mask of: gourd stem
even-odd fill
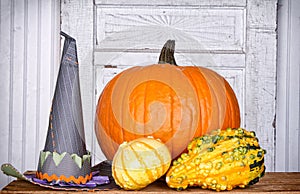
[[[175,40],[168,40],[164,45],[162,49],[159,57],[159,61],[158,64],[166,64],[166,63],[177,66],[174,55],[175,47]]]

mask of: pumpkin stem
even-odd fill
[[[175,47],[175,40],[168,40],[164,45],[162,49],[159,57],[159,61],[158,64],[164,64],[166,63],[177,66],[174,55]]]

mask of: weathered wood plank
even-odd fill
[[[0,163],[6,162],[10,160],[11,162],[11,156],[7,153],[11,148],[10,142],[11,136],[11,125],[12,121],[11,118],[12,114],[11,109],[12,102],[11,95],[11,70],[10,66],[11,60],[10,50],[11,48],[6,45],[11,45],[11,31],[12,23],[11,25],[12,17],[9,11],[10,11],[12,6],[11,1],[0,1],[0,28],[1,32],[0,41],[0,56],[1,60],[0,65],[1,78],[0,91],[0,105],[1,109],[0,126],[0,138],[1,144],[0,155],[1,155],[0,159]],[[9,182],[10,178],[0,175],[0,188]]]
[[[280,1],[279,7],[278,30],[278,60],[277,83],[277,103],[276,126],[276,154],[275,171],[300,171],[300,103],[300,79],[299,81],[300,70],[299,66],[300,62],[299,54],[300,46],[300,40],[299,36],[300,32],[300,28],[299,21],[300,15],[299,11],[300,7],[300,2],[296,0],[289,1]]]
[[[262,147],[267,150],[266,160],[265,160],[268,171],[274,171],[274,133],[275,129],[273,125],[275,115],[276,79],[276,36],[275,32],[273,33],[262,32],[255,30],[249,30],[247,34],[248,40],[248,49],[249,49],[246,61],[246,102],[245,106],[246,109],[245,124],[248,129],[256,131]]]
[[[234,189],[229,192],[232,193],[246,193],[244,194],[261,193],[283,194],[290,193],[300,193],[300,173],[267,173],[257,184],[251,186],[244,189]],[[25,181],[15,180],[5,187],[1,192],[4,193],[9,193],[13,194],[18,193],[33,193],[37,194],[40,193],[72,193],[69,191],[57,191],[45,188],[43,188]],[[102,193],[113,193],[118,194],[127,193],[136,193],[145,194],[150,193],[154,194],[159,193],[178,193],[178,191],[168,188],[166,184],[162,181],[158,181],[139,191],[112,190],[106,191],[94,191],[95,194]],[[197,193],[215,193],[215,191],[208,190],[204,190],[200,188],[189,188],[185,190],[179,192],[182,194]],[[88,191],[78,191],[77,194],[86,193]]]
[[[12,106],[12,129],[11,133],[12,137],[10,141],[11,146],[11,150],[8,152],[11,156],[11,160],[14,162],[15,166],[25,172],[24,165],[22,165],[23,153],[25,150],[22,149],[22,143],[24,133],[23,122],[23,112],[24,98],[23,93],[24,87],[23,83],[26,82],[24,75],[24,69],[27,69],[26,64],[23,64],[24,60],[24,41],[23,37],[24,33],[24,21],[16,18],[24,18],[24,0],[17,5],[16,2],[13,2],[12,14],[13,20],[13,30],[11,35],[13,40],[11,43],[11,47],[10,54],[12,58],[11,67],[11,74],[12,78],[11,82]]]
[[[37,25],[38,11],[38,5],[37,1],[33,1],[30,3],[26,2],[26,6],[24,8],[25,15],[24,20],[24,45],[26,51],[24,53],[25,56],[24,61],[24,72],[26,79],[23,80],[24,87],[23,87],[25,98],[23,98],[25,102],[24,107],[23,126],[24,139],[23,142],[23,149],[25,150],[24,154],[23,163],[26,168],[32,169],[36,168],[37,161],[36,146],[37,139],[36,116],[37,113],[35,107],[36,107],[37,97],[35,91],[37,91],[37,51],[36,53],[37,48],[36,39],[37,35],[37,31],[28,29],[36,29]]]
[[[198,66],[210,67],[212,68],[217,67],[222,68],[220,67],[229,68],[246,68],[245,61],[245,54],[230,54],[226,53],[220,54],[198,53],[183,53],[177,50],[175,46],[175,55],[176,61],[179,65],[183,66],[187,65]],[[94,60],[95,66],[103,66],[108,65],[120,67],[123,66],[132,66],[137,65],[141,66],[153,64],[158,62],[159,52],[148,52],[148,49],[140,52],[128,52],[124,51],[118,52],[94,52]]]
[[[57,41],[59,36],[53,36],[60,32],[55,30],[59,29],[59,17],[54,14],[59,13],[59,6],[52,6],[56,3],[50,0],[40,1],[36,0],[26,1],[14,1],[3,0],[0,5],[1,9],[0,34],[0,43],[1,70],[0,85],[1,89],[0,98],[1,108],[0,129],[1,154],[0,163],[13,163],[16,167],[22,171],[29,168],[36,168],[39,152],[43,148],[45,141],[52,96],[53,90],[50,86],[57,80],[51,79],[54,73],[51,69],[56,67],[55,61],[58,54],[55,54],[58,49]],[[4,186],[9,179],[0,173],[0,189]]]
[[[97,22],[96,49],[104,50],[117,49],[121,50],[128,49],[160,49],[166,40],[173,39],[177,42],[177,50],[187,50],[187,52],[200,51],[215,51],[230,51],[240,53],[244,51],[245,40],[244,36],[246,27],[245,16],[245,9],[223,9],[205,8],[201,9],[197,8],[189,8],[185,9],[172,6],[168,7],[150,7],[146,6],[140,7],[129,7],[119,6],[106,8],[99,6],[97,9]]]
[[[276,57],[277,47],[276,36],[277,0],[270,0],[262,2],[255,0],[251,0],[247,2],[247,35],[246,80],[246,99],[245,110],[246,108],[245,124],[248,129],[256,131],[262,147],[267,150],[267,153],[265,162],[267,167],[267,171],[274,171],[275,153],[275,141],[274,137],[275,133],[275,128],[274,124],[275,118],[276,88]]]
[[[37,127],[39,131],[37,135],[38,137],[36,145],[39,150],[36,154],[38,159],[40,149],[41,150],[44,148],[49,121],[49,117],[52,103],[53,93],[54,89],[49,87],[52,85],[53,86],[56,81],[56,77],[51,80],[51,69],[53,64],[51,64],[51,49],[58,49],[58,47],[51,48],[51,39],[49,39],[51,36],[52,30],[54,30],[55,26],[51,26],[51,10],[51,0],[45,1],[39,1],[38,4],[39,8],[38,13],[39,18],[38,21],[38,43],[37,47],[38,59],[38,72],[39,76],[37,78],[39,82],[38,89],[39,87],[39,95],[38,100],[39,108],[37,118]]]
[[[24,48],[27,50],[24,53],[24,67],[26,63],[26,69],[24,72],[26,79],[23,79],[24,100],[23,125],[23,146],[24,154],[23,163],[26,168],[37,168],[38,159],[40,150],[44,148],[44,139],[45,139],[48,126],[48,120],[50,112],[50,108],[59,64],[59,30],[54,26],[58,26],[59,22],[57,13],[59,3],[50,0],[39,3],[38,0],[33,0],[24,7],[24,12],[28,14],[24,19]],[[40,97],[41,88],[46,91],[46,97]],[[40,81],[46,78],[45,82]],[[45,26],[41,25],[45,22]],[[41,42],[39,44],[38,38]]]
[[[156,6],[160,5],[169,6],[205,6],[212,7],[216,6],[223,7],[241,7],[246,6],[246,0],[200,0],[202,1],[196,0],[167,0],[163,1],[157,0],[152,0],[151,2],[147,1],[135,0],[116,0],[112,1],[106,0],[95,0],[95,4],[98,5],[111,5],[116,6],[120,5],[137,6],[141,5],[144,6],[145,4],[149,4],[149,6]]]
[[[277,27],[277,23],[275,18],[277,18],[277,0],[263,0],[265,1],[257,0],[249,0],[247,3],[248,17],[247,15],[248,25],[247,23],[248,28],[254,28],[262,30],[268,30],[275,31]]]

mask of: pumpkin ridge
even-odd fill
[[[147,117],[147,113],[149,113],[148,108],[151,108],[149,107],[148,107],[150,104],[147,106],[147,102],[146,104],[148,95],[147,92],[148,94],[149,83],[146,83],[145,85],[144,100],[144,110],[148,110],[146,111],[144,111],[144,123],[145,123],[148,121]],[[145,128],[145,124],[144,127],[144,133],[146,129]],[[153,70],[150,68],[151,69],[147,71],[149,71]],[[151,117],[150,119],[152,119]]]
[[[174,134],[177,132],[175,131],[179,129],[177,129],[176,130],[173,122],[174,114],[173,115],[174,107],[174,100],[172,95],[170,95],[172,92],[173,90],[170,86],[169,91],[168,95],[170,96],[170,108],[171,106],[170,115],[170,123],[171,133]],[[172,142],[171,146],[171,150],[175,149],[174,148],[174,143],[176,142]],[[180,106],[182,106],[181,101],[178,102],[180,102]],[[161,162],[163,162],[162,160]]]
[[[132,133],[132,130],[135,131],[136,126],[131,126],[135,128],[133,129],[129,129],[131,130],[129,133],[128,129],[124,129],[121,125],[121,128],[123,128],[123,132],[122,136],[123,134],[122,140],[125,141],[127,140],[126,135],[126,134],[130,134],[131,136],[131,133],[133,137],[129,138],[131,140],[136,138],[139,136],[135,133]],[[133,71],[135,69],[130,69],[133,70],[130,72],[134,75],[129,77],[128,82],[124,83],[126,84],[125,87],[126,88],[125,91],[128,91],[128,89],[130,85],[132,82],[131,80],[136,76],[138,76],[138,73],[135,71]],[[127,102],[124,96],[120,98],[122,99],[122,101],[121,106],[123,107],[128,106],[130,105],[128,103],[126,106],[125,102]],[[131,117],[133,116],[130,111],[131,111],[129,106],[128,108],[128,112],[129,110],[128,114],[130,114],[127,116]],[[121,120],[122,124],[123,126],[124,121],[124,117],[123,115],[121,116],[122,122]],[[128,97],[130,98],[130,93]],[[135,120],[135,118],[132,119]],[[125,113],[126,115],[126,112]]]
[[[150,182],[155,179],[154,178],[154,177],[152,173],[148,168],[148,167],[144,161],[140,159],[140,158],[136,151],[132,146],[133,145],[129,145],[129,146],[136,157],[140,164],[143,164],[141,165],[145,168],[143,168],[146,172],[147,178]],[[146,144],[140,141],[135,141],[138,143],[140,143],[146,145]],[[139,185],[141,184],[136,184]]]
[[[129,176],[131,175],[129,174],[125,164],[124,163],[125,159],[124,161],[124,153],[122,150],[121,155],[122,167],[128,179],[129,177],[130,181],[130,182],[136,185],[142,186],[140,184],[135,181],[133,177]],[[132,148],[131,149],[134,151]]]
[[[211,110],[213,99],[211,92],[210,93],[211,90],[209,85],[206,81],[206,79],[203,73],[200,69],[201,68],[197,68],[197,77],[202,84],[201,87],[201,89],[196,89],[198,95],[199,101],[200,111],[199,115],[201,116],[201,119],[199,119],[201,124],[201,131],[202,133],[196,135],[199,136],[208,132],[210,123],[209,125],[210,118],[212,114],[212,110]],[[198,83],[197,85],[195,81],[193,81],[194,86],[197,87]],[[190,80],[194,80],[193,77],[194,76],[191,76]],[[203,122],[204,119],[208,120],[208,122]],[[205,84],[205,91],[203,91],[204,86]],[[205,96],[205,100],[203,99]],[[204,80],[204,82],[201,81]]]
[[[223,102],[223,101],[220,102],[220,98],[217,96],[215,92],[214,93],[215,97],[217,101],[218,109],[218,115],[222,115],[222,119],[220,116],[218,120],[218,125],[221,126],[223,126],[223,124],[225,121],[226,105],[222,106]],[[221,100],[224,100],[226,104],[226,90],[225,88],[223,79],[220,78],[216,73],[212,72],[210,73],[212,73],[214,78],[216,79],[214,80],[219,80],[217,81],[221,83],[222,84],[217,84],[217,87],[222,86],[214,91],[221,91],[223,92],[220,92],[224,94],[224,98],[221,98]]]
[[[238,110],[235,110],[231,109],[233,108],[231,107],[235,105],[232,103],[237,103],[238,105],[237,99],[235,98],[230,97],[232,96],[232,90],[229,84],[226,83],[226,87],[227,87],[226,91],[227,95],[227,98],[230,104],[229,109],[230,109],[229,111],[231,114],[232,118],[236,118],[237,117],[236,114],[237,111],[239,112],[239,107]],[[240,126],[240,123],[235,124],[237,123],[235,123],[236,119],[230,119],[231,121],[231,126],[236,126],[236,127]],[[227,125],[226,127],[228,127]]]
[[[224,121],[222,125],[222,128],[225,128],[229,126],[224,126],[225,123],[228,123],[230,127],[231,126],[234,126],[234,124],[231,118],[234,118],[234,113],[232,109],[231,108],[232,104],[229,97],[228,98],[228,93],[226,89],[226,110],[225,110],[227,113],[224,118]]]
[[[210,84],[208,84],[210,89],[209,89],[214,103],[217,108],[213,109],[218,111],[216,112],[218,113],[214,113],[217,115],[221,115],[219,113],[219,107],[220,109],[219,104],[217,98],[212,85]],[[211,123],[216,123],[217,126],[220,126],[219,121],[219,117],[216,122],[216,120],[211,121],[213,120],[210,120],[210,122],[208,126],[208,130],[212,128],[216,128],[211,126],[213,124]],[[215,118],[213,114],[213,112],[212,110],[211,117],[212,119]],[[204,134],[209,132],[210,131],[206,131]]]
[[[207,77],[205,76],[203,70],[202,72],[200,68],[197,68],[197,78],[198,78],[201,80],[199,81],[204,80],[204,83],[200,82],[202,83],[201,87],[202,86],[200,90],[198,89],[196,90],[198,95],[201,95],[199,99],[199,101],[201,108],[200,111],[201,109],[200,115],[202,116],[204,115],[205,117],[201,117],[201,123],[203,123],[203,119],[206,120],[204,119],[208,120],[208,122],[201,125],[201,132],[203,133],[196,135],[199,136],[207,133],[211,130],[210,125],[213,112],[212,108],[213,104],[214,95],[212,94],[212,90],[210,85],[207,81]],[[206,103],[202,103],[201,100],[204,96],[205,97],[207,98],[203,101]],[[205,84],[206,89],[207,90],[203,91],[203,86]],[[192,76],[190,80],[194,80]],[[196,84],[195,86],[199,85],[195,83],[195,81],[194,81],[194,84]],[[209,98],[209,103],[207,99]],[[205,106],[206,107],[201,107],[203,106]]]
[[[144,99],[144,110],[147,110],[148,108],[148,106],[146,104],[148,95],[147,97],[148,85],[149,84],[145,84]],[[147,115],[148,111],[145,111],[143,112],[144,116],[143,114],[144,122],[145,123],[146,123],[147,119]],[[144,126],[144,133],[145,131],[145,125]]]
[[[196,85],[195,81],[192,76],[190,71],[186,70],[188,69],[184,67],[182,67],[182,72],[187,76],[188,76],[189,81],[190,81],[192,86],[196,92],[196,93],[198,99],[199,113],[198,125],[197,127],[198,129],[200,125],[203,130],[202,121],[200,118],[202,118],[202,110],[203,110],[201,106],[202,105],[199,99],[200,99],[199,97],[199,93],[200,91],[195,88],[197,84]],[[195,134],[197,136],[201,134]],[[197,131],[198,130],[194,131],[197,132]]]
[[[201,72],[202,71],[205,71],[204,76],[209,86],[210,92],[212,95],[215,102],[214,104],[215,104],[217,108],[213,110],[217,111],[214,114],[212,111],[212,119],[216,118],[213,120],[209,127],[210,130],[215,129],[222,127],[223,122],[220,121],[222,120],[224,121],[225,114],[226,112],[221,108],[226,108],[221,106],[224,102],[224,101],[221,101],[220,103],[220,99],[223,100],[224,100],[225,97],[225,102],[226,102],[226,98],[225,87],[223,87],[224,83],[223,84],[223,80],[221,80],[219,75],[215,72],[207,68],[202,68]],[[221,95],[222,95],[222,97],[218,96]],[[217,123],[217,125],[213,124],[216,123]]]
[[[115,146],[112,143],[116,141],[115,139],[112,135],[112,131],[108,130],[105,128],[104,127],[107,123],[110,130],[112,128],[111,125],[113,125],[113,122],[109,122],[106,120],[109,120],[105,117],[102,119],[101,120],[101,115],[105,113],[103,113],[104,110],[106,114],[112,114],[112,110],[111,108],[107,109],[105,109],[101,106],[103,106],[106,104],[102,102],[104,101],[108,98],[110,99],[111,90],[113,89],[114,85],[116,80],[113,80],[107,84],[104,89],[99,98],[98,103],[100,106],[97,108],[96,113],[96,118],[95,122],[96,128],[100,129],[104,129],[102,130],[96,130],[96,133],[97,137],[102,137],[102,135],[112,139],[109,141],[105,141],[110,145],[106,147],[108,148],[107,149],[103,149],[104,147],[102,146],[104,142],[102,139],[97,138],[99,144],[103,152],[108,158],[112,158],[113,156],[110,155],[111,151],[114,150],[115,150]],[[111,104],[109,103],[105,106],[111,106]],[[118,78],[121,74],[120,72],[120,74],[115,77]]]
[[[229,83],[226,83],[225,81],[226,91],[228,94],[228,96],[227,97],[231,99],[229,100],[231,105],[230,106],[230,112],[233,113],[233,118],[239,118],[239,119],[231,119],[232,123],[232,126],[239,127],[240,125],[240,118],[239,112],[240,112],[239,104],[232,88]],[[235,106],[237,110],[233,110],[233,106],[236,105],[238,106]]]
[[[140,141],[137,141],[142,144],[150,150],[154,150],[153,151],[157,157],[160,161],[161,164],[165,165],[165,164],[161,156],[155,148],[144,142]],[[164,170],[163,168],[162,173]]]
[[[229,127],[225,125],[226,123],[230,126],[235,126],[232,124],[234,124],[230,118],[234,118],[234,113],[232,109],[231,108],[232,104],[231,100],[229,96],[227,85],[224,79],[225,88],[225,92],[226,100],[225,112],[228,113],[224,115],[224,120],[222,124],[222,128],[224,128]]]

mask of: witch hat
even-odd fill
[[[61,62],[51,109],[47,136],[44,150],[40,152],[39,165],[38,163],[37,177],[40,179],[45,179],[49,181],[61,181],[77,183],[78,184],[85,183],[92,178],[90,153],[86,149],[84,130],[82,112],[81,97],[80,92],[77,54],[76,43],[75,39],[66,34],[61,32],[65,39]]]

